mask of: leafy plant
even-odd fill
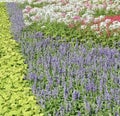
[[[111,34],[109,37],[105,31],[100,37],[98,34],[97,34],[92,30],[91,30],[89,26],[85,29],[84,30],[80,29],[80,24],[75,25],[75,27],[74,28],[70,28],[66,25],[63,23],[51,22],[48,20],[49,21],[45,22],[34,23],[31,25],[27,27],[23,30],[23,32],[32,31],[30,32],[39,31],[43,32],[46,37],[49,36],[53,37],[54,38],[58,36],[59,36],[64,39],[63,40],[63,41],[66,40],[70,42],[72,38],[78,39],[79,43],[83,43],[88,42],[92,39],[92,42],[93,40],[95,44],[99,44],[99,43],[103,45],[104,46],[114,47],[118,48],[119,47],[113,44],[116,42],[118,43],[120,41],[119,36],[119,35],[115,37],[114,34]],[[41,27],[45,26],[44,27],[44,28]]]
[[[36,103],[36,99],[34,95],[32,93],[31,88],[30,90],[31,83],[23,79],[25,72],[26,74],[27,64],[24,64],[25,59],[23,57],[20,50],[20,45],[13,40],[13,36],[11,33],[10,28],[11,24],[8,17],[9,17],[5,6],[5,3],[0,3],[0,11],[1,9],[0,16],[0,29],[1,27],[0,36],[0,115],[3,116],[24,115],[26,116],[35,115],[37,116],[38,114],[42,116],[42,109]]]

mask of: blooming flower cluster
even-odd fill
[[[16,3],[13,2],[9,3],[11,2],[7,3],[6,2],[6,7],[10,18],[11,24],[12,22],[11,30],[14,35],[14,39],[18,41],[19,41],[19,36],[18,38],[20,31],[21,33],[21,31],[25,26],[23,18],[22,10],[18,7]]]
[[[69,24],[78,22],[81,24],[80,27],[81,29],[85,29],[89,24],[91,27],[91,29],[94,29],[98,31],[97,33],[101,33],[103,31],[108,30],[108,26],[107,26],[110,21],[104,16],[109,14],[113,15],[120,14],[120,5],[118,0],[103,0],[105,1],[96,0],[90,1],[92,0],[86,0],[88,1],[83,0],[79,1],[79,0],[42,0],[37,0],[33,1],[31,0],[31,2],[29,0],[29,5],[24,8],[26,9],[23,10],[25,22],[26,25],[30,25],[34,22],[39,21],[47,21],[49,18],[51,22],[52,21],[63,22],[68,25],[70,25]],[[38,4],[45,3],[43,2],[49,3],[44,6],[40,8],[38,7],[32,7],[32,5],[30,4]],[[108,25],[110,25],[110,29],[114,30],[114,27],[116,27],[116,22],[114,24],[114,20],[112,20],[112,23]],[[120,28],[120,17],[115,20],[119,22],[117,22],[117,28],[115,29],[119,30]],[[98,15],[97,17],[95,16]],[[97,22],[97,26],[96,24]]]
[[[29,66],[28,67],[28,75],[25,77],[33,81],[33,85],[32,89],[34,94],[38,97],[38,100],[41,106],[45,109],[45,113],[51,115],[57,116],[72,115],[82,114],[87,115],[94,114],[98,114],[102,111],[101,115],[105,113],[107,115],[112,114],[114,115],[117,111],[119,114],[120,97],[120,52],[115,49],[111,49],[107,47],[105,48],[100,47],[90,49],[87,45],[79,45],[77,40],[75,44],[63,42],[61,44],[61,38],[57,37],[54,41],[51,37],[45,38],[44,39],[44,35],[40,32],[31,34],[26,32],[21,40],[21,45],[26,58],[26,62]]]

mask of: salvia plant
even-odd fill
[[[23,18],[22,9],[19,8],[17,3],[12,2],[8,2],[7,4],[6,2],[6,7],[9,17],[10,20],[12,24],[11,26],[11,30],[14,35],[14,39],[18,41],[19,40],[19,36],[22,29],[25,27]]]
[[[79,44],[76,38],[76,42],[71,42],[75,40],[73,39],[69,43],[65,41],[61,43],[61,37],[52,38],[50,37],[45,38],[42,32],[37,32],[33,33],[23,33],[20,41],[23,54],[25,55],[26,62],[28,65],[28,72],[25,77],[25,79],[30,79],[33,84],[32,89],[33,93],[37,96],[38,103],[41,105],[44,110],[44,114],[47,116],[78,116],[83,115],[88,116],[96,116],[96,115],[100,116],[105,115],[105,116],[110,115],[116,116],[120,114],[120,53],[118,49],[112,48],[99,46],[95,46],[90,42],[93,47],[89,48],[88,44]]]

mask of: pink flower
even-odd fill
[[[26,6],[25,11],[25,13],[29,13],[32,8],[30,7],[32,6]]]
[[[76,20],[80,20],[80,16],[74,16],[73,19]]]
[[[94,24],[98,24],[100,21],[100,19],[99,18],[95,18],[93,22]]]
[[[86,2],[85,3],[85,7],[88,8],[92,8],[92,6],[88,1]]]
[[[68,2],[68,0],[61,0],[62,4],[66,5]]]
[[[107,5],[105,1],[103,4],[103,8],[105,8],[106,10]]]
[[[113,4],[113,1],[112,0],[108,3],[110,4]]]
[[[60,14],[64,17],[65,17],[66,13],[64,13]]]
[[[36,15],[35,16],[35,21],[39,21],[40,20],[40,16]]]

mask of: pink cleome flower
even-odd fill
[[[63,16],[61,17],[65,17],[66,15],[67,14],[63,12],[61,15]]]
[[[40,20],[40,16],[36,15],[35,16],[35,21],[39,21]]]
[[[25,11],[25,13],[29,13],[32,8],[30,7],[32,6],[26,6]]]
[[[76,20],[80,20],[80,16],[74,16],[73,19]]]
[[[60,3],[61,1],[63,5],[65,5],[70,2],[67,0],[61,0]]]

